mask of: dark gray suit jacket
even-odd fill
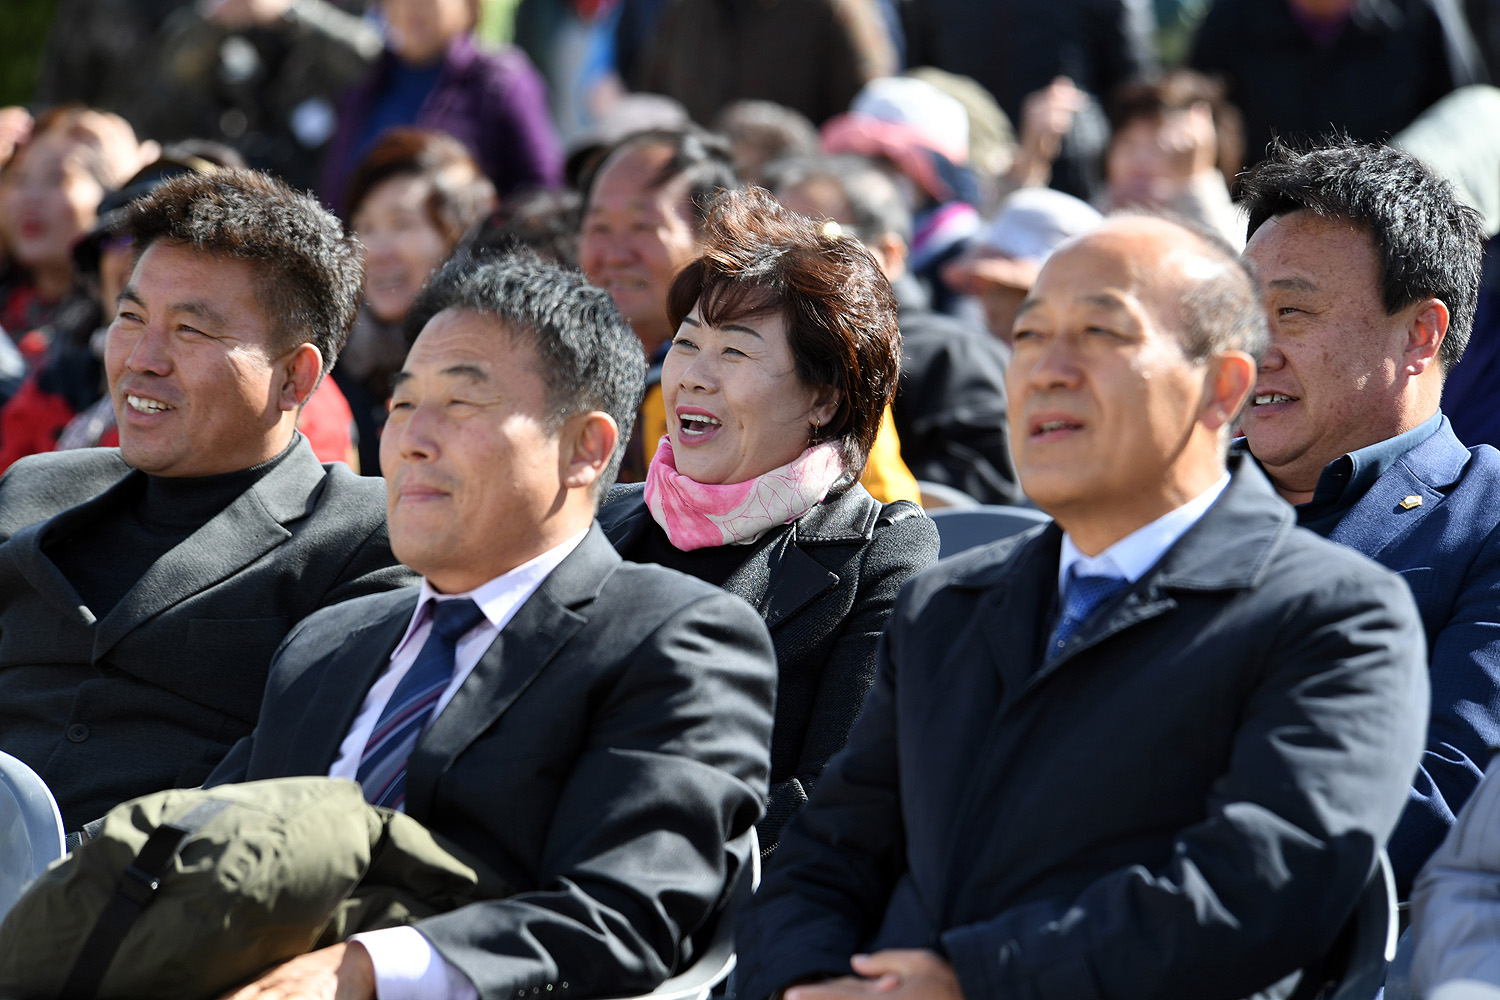
[[[742,999],[760,1000],[799,978],[846,974],[851,953],[891,947],[933,948],[950,960],[967,997],[1074,1000],[1104,997],[1238,998],[1264,990],[1324,955],[1351,910],[1403,806],[1422,748],[1428,701],[1425,649],[1418,612],[1404,583],[1361,555],[1302,531],[1257,467],[1242,461],[1220,500],[1142,578],[1095,614],[1061,651],[1042,656],[1055,615],[1061,531],[1052,524],[939,563],[903,590],[882,643],[879,674],[846,750],[829,764],[807,807],[789,824],[765,883],[737,925]]]
[[[681,573],[623,562],[596,526],[522,606],[420,741],[408,763],[406,813],[486,861],[517,894],[419,921],[415,927],[490,1000],[623,995],[648,991],[692,955],[692,937],[708,929],[731,879],[749,859],[726,848],[760,817],[767,787],[776,665],[770,639],[758,615],[741,600]],[[413,589],[354,600],[319,612],[296,629],[278,652],[257,729],[226,758],[209,783],[327,773],[372,683],[382,674],[414,611],[418,591]]]
[[[408,583],[414,578],[389,553],[382,482],[358,477],[341,464],[322,466],[302,439],[291,454],[223,511],[156,562],[110,613],[98,620],[42,548],[46,539],[113,512],[135,495],[145,476],[125,465],[115,448],[57,452],[22,459],[0,479],[0,748],[30,764],[52,786],[68,828],[76,828],[123,800],[160,789],[197,786],[256,719],[272,653],[292,626],[318,607]]]

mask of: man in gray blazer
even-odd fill
[[[295,427],[298,411],[336,359],[357,309],[363,271],[356,242],[315,202],[256,172],[226,171],[174,178],[131,207],[125,229],[139,256],[108,335],[106,365],[121,447],[45,454],[21,460],[0,481],[0,748],[30,764],[51,786],[72,829],[125,799],[163,788],[198,785],[256,719],[272,653],[295,623],[324,605],[410,582],[389,551],[381,484],[319,462]]]

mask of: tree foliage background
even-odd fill
[[[0,0],[0,8],[3,8],[5,27],[0,33],[0,106],[29,103],[32,98],[41,61],[43,47],[56,7],[56,0]]]

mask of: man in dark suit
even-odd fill
[[[139,255],[107,338],[106,365],[121,447],[52,453],[23,459],[0,480],[0,749],[27,761],[51,785],[70,829],[98,816],[120,801],[163,788],[198,785],[256,719],[272,652],[294,624],[325,604],[405,584],[411,577],[389,553],[380,485],[337,465],[322,466],[295,427],[299,410],[337,357],[358,306],[362,274],[358,245],[317,203],[260,174],[228,171],[177,177],[131,206],[125,228]]]
[[[1057,250],[1020,310],[1008,383],[1018,471],[1025,489],[1057,522],[942,562],[907,585],[882,642],[878,678],[847,746],[783,836],[776,861],[738,928],[742,997],[817,1000],[871,994],[902,998],[1244,997],[1262,989],[1283,996],[1295,972],[1328,952],[1397,817],[1420,749],[1427,697],[1418,614],[1400,580],[1357,554],[1301,531],[1252,462],[1225,462],[1229,428],[1250,392],[1266,328],[1249,273],[1228,247],[1160,219],[1119,218]]]
[[[1389,850],[1402,899],[1420,867],[1440,843],[1500,745],[1500,455],[1489,446],[1465,448],[1439,409],[1445,376],[1460,361],[1471,329],[1478,294],[1483,238],[1479,215],[1456,199],[1451,187],[1406,152],[1340,142],[1300,154],[1281,148],[1245,180],[1250,236],[1245,252],[1262,282],[1273,333],[1243,425],[1248,448],[1283,497],[1297,506],[1298,523],[1397,570],[1411,588],[1422,614],[1430,659],[1432,706],[1426,752]]]
[[[619,995],[648,991],[690,956],[748,856],[741,843],[761,814],[768,783],[775,663],[769,636],[754,609],[716,587],[661,568],[623,563],[594,521],[595,506],[617,471],[646,370],[637,340],[606,294],[574,273],[531,260],[459,260],[446,265],[414,305],[415,324],[427,320],[397,379],[382,445],[393,550],[425,579],[420,589],[368,597],[325,610],[303,622],[278,653],[259,724],[218,769],[209,784],[309,773],[356,778],[371,802],[395,806],[493,866],[515,893],[305,955],[274,970],[235,996],[494,998]],[[447,642],[441,668],[422,676],[440,639]]]

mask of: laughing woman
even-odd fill
[[[626,559],[663,564],[717,585],[745,599],[764,616],[778,655],[779,673],[769,809],[759,828],[763,851],[772,849],[786,820],[802,805],[828,759],[843,746],[874,676],[876,643],[902,583],[935,560],[939,542],[932,522],[909,501],[880,505],[856,482],[897,381],[900,351],[894,298],[874,259],[855,241],[833,235],[755,189],[720,195],[704,228],[702,255],[680,272],[669,292],[668,310],[676,333],[663,364],[662,383],[668,427],[643,484],[616,487],[599,516],[608,536]]]

